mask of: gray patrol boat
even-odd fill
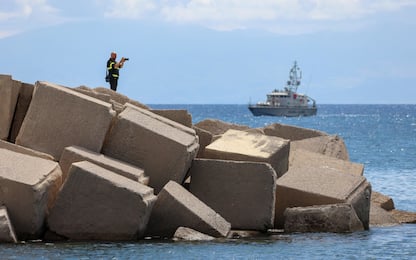
[[[297,90],[301,83],[302,73],[296,61],[290,71],[286,87],[282,90],[275,89],[271,93],[267,94],[267,98],[266,102],[259,102],[254,105],[249,104],[248,108],[254,116],[260,116],[264,115],[269,116],[284,116],[288,117],[309,116],[316,115],[317,109],[315,100],[304,94],[297,93]]]

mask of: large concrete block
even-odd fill
[[[93,89],[90,88],[86,86],[81,86],[79,87],[73,89],[73,90],[78,92],[103,101],[109,103],[111,102],[111,96],[108,94],[97,92]]]
[[[103,154],[132,164],[144,169],[146,175],[150,178],[149,185],[154,188],[157,194],[169,180],[173,180],[182,184],[193,159],[196,155],[199,147],[198,138],[194,130],[168,119],[155,114],[151,112],[134,106],[130,104],[126,104],[124,111],[118,115],[114,125],[103,148]]]
[[[195,124],[195,126],[201,129],[203,129],[209,132],[213,135],[220,135],[226,132],[231,129],[236,130],[242,130],[240,131],[248,130],[251,128],[250,127],[243,125],[239,125],[226,122],[220,120],[210,119],[206,119],[204,120],[199,122]]]
[[[311,167],[324,169],[329,172],[330,171],[356,175],[358,176],[362,176],[364,172],[364,164],[354,163],[349,161],[343,160],[328,156],[300,149],[294,150],[291,149],[289,159],[289,168],[306,168]]]
[[[22,83],[19,93],[18,99],[12,124],[9,137],[9,141],[14,143],[23,122],[32,99],[33,89],[34,91],[34,84]]]
[[[202,233],[186,227],[179,227],[174,234],[173,239],[175,241],[205,241],[214,240],[215,238],[211,236],[206,235]]]
[[[200,145],[197,156],[199,158],[203,157],[204,151],[205,151],[205,147],[209,145],[212,141],[213,139],[213,135],[209,132],[205,130],[194,126],[193,129],[195,130],[199,140],[199,145]]]
[[[0,140],[0,148],[1,148],[19,153],[37,157],[49,160],[54,160],[54,159],[51,155],[44,153],[25,147],[11,143],[6,141]]]
[[[276,183],[277,176],[273,168],[268,163],[248,162],[202,159],[195,159],[192,165],[190,172],[191,177],[190,190],[189,191],[231,223],[232,229],[265,231],[274,227],[274,215]]]
[[[377,205],[382,208],[388,211],[395,209],[394,202],[392,198],[388,196],[375,191],[373,191],[371,195],[371,203]]]
[[[204,158],[241,161],[246,161],[265,162],[270,164],[274,169],[278,177],[282,176],[287,171],[290,146],[289,141],[278,137],[268,136],[257,133],[252,133],[230,129],[219,138],[206,147],[205,146]]]
[[[344,142],[343,139],[336,135],[332,136],[328,135],[329,136],[320,136],[291,142],[291,149],[294,150],[300,149],[307,150],[311,152],[321,153],[321,154],[333,157],[344,160],[349,160],[349,156],[348,151]]]
[[[149,109],[149,107],[135,100],[130,99],[129,97],[124,95],[119,92],[116,92],[110,89],[111,88],[98,87],[96,88],[94,88],[93,91],[97,93],[109,95],[111,100],[113,100],[118,103],[122,105],[126,104],[127,103],[131,104],[137,107],[145,109]]]
[[[327,134],[323,132],[317,130],[298,127],[289,125],[275,123],[273,124],[272,124],[262,128],[264,134],[271,136],[274,136],[293,141],[306,139],[307,138],[311,138],[321,136],[326,136]]]
[[[0,206],[0,243],[16,243],[17,241],[13,226],[11,223],[5,206]]]
[[[10,75],[0,75],[0,139],[7,140],[8,138],[15,110],[16,104],[18,99],[19,91],[21,86],[21,82],[13,80]]]
[[[16,143],[24,146],[50,154],[58,161],[63,151],[66,146],[77,145],[96,152],[100,152],[106,135],[115,113],[112,109],[110,104],[99,100],[76,92],[70,89],[50,83],[42,82],[36,82],[31,104],[28,110],[20,131],[16,139]]]
[[[391,211],[388,211],[380,207],[380,205],[373,203],[371,203],[370,210],[369,225],[372,226],[388,226],[399,225],[400,223],[393,215]]]
[[[147,224],[152,207],[156,199],[151,188],[86,161],[72,164],[69,174],[61,190],[48,218],[49,229],[58,234],[74,240],[134,240],[142,237],[145,228]]]
[[[45,217],[55,200],[59,189],[62,184],[62,173],[57,162],[23,154],[18,153],[0,148],[0,204],[6,205],[11,221],[14,226],[18,239],[35,239],[39,238],[44,230]]]
[[[150,111],[163,117],[165,117],[171,120],[190,128],[192,127],[192,117],[188,112],[187,110],[181,109],[151,109]]]
[[[303,207],[315,205],[319,205],[343,203],[349,203],[353,206],[356,213],[362,222],[365,229],[369,228],[369,217],[371,190],[371,186],[364,177],[351,174],[347,174],[331,170],[327,168],[311,167],[297,168],[290,168],[286,174],[277,180],[276,195],[276,199],[275,228],[283,228],[284,222],[283,212],[286,208],[297,207]]]
[[[81,147],[75,146],[71,146],[65,148],[59,161],[63,173],[63,177],[65,181],[71,165],[76,162],[84,161],[88,161],[106,169],[115,173],[146,185],[148,184],[148,177],[145,176],[143,169],[134,166],[125,162],[91,151]]]
[[[341,203],[341,204],[324,205],[304,207],[287,208],[284,213],[285,217],[284,231],[289,233],[298,232],[331,232],[340,233],[360,231],[364,229],[362,224],[355,211],[350,204]]]
[[[395,219],[401,223],[416,224],[416,212],[412,212],[399,210],[394,209],[390,211]]]
[[[146,232],[146,236],[159,237],[166,237],[171,238],[179,227],[187,227],[208,235],[215,237],[225,237],[230,230],[231,225],[221,216],[180,185],[173,181],[169,181],[160,192],[153,208]]]

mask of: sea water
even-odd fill
[[[297,259],[301,258],[316,259],[416,259],[416,223],[389,227],[373,227],[368,231],[357,232],[349,234],[318,233],[306,234],[277,235],[265,238],[247,239],[227,239],[211,242],[198,242],[146,241],[115,243],[92,242],[84,243],[57,243],[29,242],[9,245],[0,244],[0,259],[153,259],[157,258],[168,259],[262,259],[266,258],[281,259]],[[274,123],[285,124],[320,130],[332,135],[337,135],[344,139],[351,161],[364,164],[364,175],[372,185],[372,189],[392,197],[397,209],[416,212],[416,105],[319,105],[317,116],[288,118],[263,116],[253,117],[245,105],[149,105],[156,109],[187,109],[192,116],[194,124],[208,118],[254,127],[261,127]]]

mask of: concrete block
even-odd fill
[[[154,188],[156,195],[169,180],[173,180],[177,182],[182,183],[191,164],[197,153],[199,147],[198,138],[194,130],[146,110],[134,106],[130,104],[126,104],[124,111],[118,115],[105,144],[102,153],[106,155],[132,164],[144,169],[146,175],[150,178],[149,185]]]
[[[349,156],[348,151],[344,142],[343,139],[336,135],[332,136],[328,135],[329,136],[320,136],[291,142],[291,149],[294,150],[301,149],[333,157],[344,160],[349,160]]]
[[[219,135],[223,134],[229,130],[231,129],[236,130],[245,131],[243,130],[248,130],[251,128],[249,127],[244,125],[240,125],[226,122],[220,120],[212,119],[206,119],[204,120],[199,122],[195,124],[195,126],[201,129],[203,129],[209,132],[213,135]]]
[[[58,234],[74,240],[134,240],[142,237],[145,228],[147,224],[152,207],[156,199],[151,188],[86,161],[72,163],[69,174],[61,190],[54,206],[51,210],[48,220],[49,229]]]
[[[302,168],[307,168],[309,167],[320,168],[329,172],[330,171],[356,175],[358,176],[362,176],[364,172],[364,164],[354,163],[349,161],[343,160],[328,156],[300,149],[294,150],[291,149],[289,159],[289,168],[295,168],[293,167]]]
[[[65,148],[59,161],[63,173],[63,177],[65,181],[71,165],[76,162],[84,161],[88,161],[106,169],[120,175],[141,183],[147,185],[149,180],[144,174],[143,169],[137,167],[127,163],[115,159],[86,149],[81,147],[75,146],[71,146]]]
[[[124,105],[119,103],[112,99],[110,99],[110,103],[111,103],[113,108],[116,112],[117,115],[121,113],[124,109]]]
[[[166,237],[171,238],[179,227],[187,227],[208,235],[215,237],[225,237],[230,230],[231,225],[221,216],[180,185],[173,181],[169,181],[160,192],[157,200],[153,208],[146,232],[146,236],[157,237]]]
[[[205,150],[205,147],[209,145],[213,140],[213,135],[209,132],[205,130],[194,126],[193,129],[195,130],[199,140],[199,145],[200,145],[197,156],[195,157],[202,158]]]
[[[54,158],[51,155],[44,153],[25,147],[11,143],[6,141],[0,140],[0,148],[1,148],[19,153],[37,157],[42,158],[48,160],[52,160],[53,162]]]
[[[214,240],[215,238],[189,228],[185,227],[179,227],[174,234],[173,239],[175,241],[205,241]]]
[[[19,91],[21,86],[21,82],[13,80],[10,75],[0,75],[0,139],[4,140],[8,139],[14,115],[16,104],[18,99]]]
[[[373,203],[371,203],[370,208],[369,223],[370,227],[379,226],[388,226],[399,225],[400,223],[399,221],[395,219],[391,211],[388,211],[382,208],[378,205]]]
[[[329,232],[340,233],[360,231],[364,230],[363,226],[353,208],[350,204],[333,204],[331,205],[324,205],[305,207],[301,207],[287,208],[284,213],[285,221],[284,228],[286,233],[301,232]]]
[[[20,89],[14,115],[13,121],[10,132],[9,139],[10,142],[14,143],[22,124],[25,117],[31,101],[34,88],[34,84],[22,83]]]
[[[150,111],[163,117],[165,117],[171,120],[190,128],[192,128],[192,117],[188,112],[187,110],[181,109],[151,109]]]
[[[227,238],[232,239],[243,239],[241,238],[248,239],[267,239],[272,238],[269,236],[275,235],[270,232],[274,229],[270,229],[266,231],[268,232],[261,231],[249,230],[230,230],[230,231],[227,236]],[[280,233],[283,233],[283,230],[279,230]]]
[[[17,239],[15,234],[14,229],[10,221],[10,219],[8,215],[7,210],[5,206],[0,206],[0,243],[17,243]]]
[[[278,137],[268,136],[256,133],[240,131],[230,129],[218,139],[213,142],[205,148],[204,158],[241,161],[265,162],[270,164],[274,169],[278,177],[282,176],[288,169],[288,164],[290,145],[289,141]]]
[[[100,100],[105,102],[110,103],[111,97],[109,94],[101,93],[97,92],[93,89],[89,88],[86,86],[80,86],[76,88],[73,88],[73,90],[78,92],[89,96]]]
[[[195,159],[190,170],[191,179],[190,188],[190,192],[231,223],[232,229],[265,231],[274,227],[274,213],[276,190],[276,182],[277,176],[273,168],[267,163],[217,160],[205,159]]]
[[[335,204],[342,203],[348,203],[352,205],[357,215],[360,219],[365,229],[369,228],[369,217],[371,190],[371,186],[364,177],[351,174],[347,174],[324,168],[314,167],[296,168],[290,168],[286,174],[277,180],[276,194],[275,221],[275,228],[283,228],[284,222],[283,214],[286,208],[297,207],[305,207],[315,205]]]
[[[122,105],[124,105],[127,103],[131,104],[137,107],[149,110],[149,107],[135,100],[130,99],[129,97],[122,94],[118,92],[116,92],[110,89],[110,88],[99,87],[97,88],[92,89],[97,93],[109,95],[111,100],[113,100],[118,103]]]
[[[392,198],[386,195],[382,194],[378,192],[373,191],[371,195],[371,203],[377,205],[382,208],[388,211],[395,209],[394,202]]]
[[[14,226],[17,237],[21,240],[30,239],[38,239],[43,234],[46,215],[54,202],[58,192],[62,184],[62,173],[57,162],[23,154],[18,153],[0,148],[0,205],[4,205],[7,207],[10,219]]]
[[[392,215],[395,219],[401,223],[416,224],[416,212],[412,212],[399,210],[394,209],[390,211]]]
[[[317,130],[298,127],[289,125],[275,123],[273,124],[272,124],[262,128],[264,134],[271,136],[274,136],[293,141],[322,136],[326,136],[327,134],[323,132]]]
[[[58,161],[61,156],[62,152],[65,147],[73,145],[77,145],[88,149],[95,152],[100,152],[106,135],[115,113],[112,109],[110,104],[99,100],[76,92],[68,88],[45,82],[36,82],[31,104],[28,110],[20,131],[16,139],[17,144],[50,154]]]

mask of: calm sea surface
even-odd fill
[[[144,241],[132,243],[30,243],[12,245],[0,245],[0,259],[145,259],[162,258],[177,259],[181,258],[202,259],[224,258],[229,259],[261,259],[265,258],[286,259],[306,258],[311,259],[416,259],[416,224],[372,229],[367,231],[350,234],[332,234],[320,233],[310,234],[280,235],[265,239],[224,240],[212,242],[197,243]],[[371,182],[373,190],[393,197],[396,209],[416,211],[416,105],[318,105],[318,115],[313,117],[293,118],[263,117],[253,117],[245,105],[149,105],[153,108],[186,109],[192,115],[194,123],[209,118],[255,127],[261,127],[274,123],[280,123],[315,129],[341,136],[347,145],[351,161],[365,164],[364,176]]]

